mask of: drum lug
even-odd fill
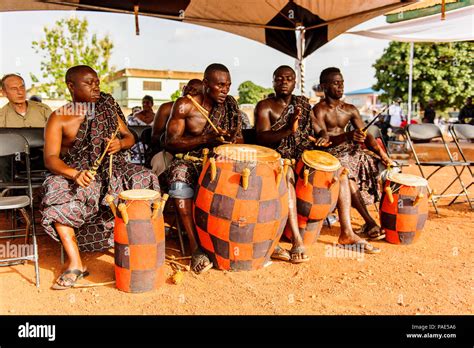
[[[390,203],[393,203],[394,202],[394,198],[392,192],[392,190],[390,186],[386,186],[385,188],[385,192],[387,195]]]
[[[203,167],[206,163],[208,159],[209,150],[208,148],[204,148],[202,151],[202,157],[203,155],[202,162]]]
[[[277,187],[279,187],[281,181],[282,175],[282,171],[283,171],[281,167],[278,167],[277,171],[276,182]]]
[[[242,186],[244,190],[247,190],[248,188],[250,172],[250,169],[248,168],[244,168],[242,172]]]
[[[336,184],[339,180],[339,178],[335,176],[334,176],[332,180],[329,185],[328,189],[331,189],[335,183]]]
[[[217,170],[216,165],[215,158],[210,158],[212,159],[209,159],[211,170],[211,182],[213,182],[216,177],[217,174]]]
[[[106,201],[109,205],[111,209],[114,216],[115,217],[117,217],[116,207],[114,201],[114,197],[111,195],[107,195],[105,199]]]
[[[414,207],[418,205],[420,201],[424,196],[422,193],[419,193],[415,199],[414,198],[413,205]]]
[[[288,169],[291,164],[291,160],[289,159],[285,159],[284,162],[283,173],[285,178],[287,177]]]
[[[120,203],[118,206],[118,210],[120,211],[122,218],[125,224],[127,225],[129,220],[128,217],[127,209],[125,204],[124,203]]]
[[[308,185],[309,177],[309,170],[307,169],[305,169],[303,174],[304,176],[304,186],[306,187]]]

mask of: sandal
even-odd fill
[[[285,249],[277,245],[271,256],[272,260],[273,259],[284,261],[290,261],[291,259],[290,253]]]
[[[56,282],[52,287],[52,289],[57,290],[63,290],[68,289],[74,287],[77,281],[88,276],[89,274],[88,270],[82,271],[78,269],[69,269],[62,273],[60,277],[56,280]],[[65,276],[69,274],[73,274],[77,277],[75,278],[67,277]],[[61,282],[62,284],[59,283]]]
[[[304,255],[305,249],[305,247],[303,246],[297,246],[299,247],[294,247],[290,250],[291,262],[296,264],[299,263],[307,262],[311,259],[305,253]],[[299,255],[301,255],[301,257],[296,257]]]
[[[384,231],[381,227],[376,225],[369,229],[368,230],[367,224],[364,224],[360,229],[355,232],[357,235],[365,237],[371,240],[379,240],[383,239],[387,236],[386,235]]]
[[[201,274],[209,270],[213,267],[213,264],[205,253],[198,249],[192,254],[191,263],[191,267],[193,271],[197,274]],[[203,265],[206,261],[210,263],[209,264],[199,271],[197,266]]]
[[[355,243],[347,244],[337,244],[337,246],[343,249],[350,250],[355,252],[359,252],[369,254],[377,254],[381,252],[381,249],[378,248],[363,240],[362,240]]]

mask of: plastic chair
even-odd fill
[[[473,172],[470,166],[474,166],[474,161],[467,159],[462,148],[460,144],[460,140],[463,140],[473,142],[474,140],[474,125],[464,124],[453,124],[449,126],[449,131],[453,139],[461,157],[465,162],[469,163],[469,167],[468,165],[467,168],[471,175],[471,180],[474,176]],[[469,189],[474,183],[472,180],[471,183],[465,189]],[[450,205],[456,201],[458,197],[455,197],[450,203]],[[464,169],[466,167],[463,167],[461,173]]]
[[[456,198],[460,194],[443,194],[458,180],[464,194],[468,198],[469,204],[472,210],[472,206],[466,188],[460,176],[463,171],[459,172],[457,167],[469,166],[468,162],[455,161],[448,147],[439,127],[433,124],[411,124],[406,129],[406,135],[409,146],[414,156],[417,165],[423,178],[429,181],[437,172],[443,168],[453,167],[455,171],[456,175],[455,179],[449,183],[443,191],[438,195],[432,195],[431,199],[436,212],[439,216],[439,214],[435,199],[443,197],[455,196]],[[414,146],[414,141],[418,140],[423,141],[431,142],[432,140],[437,138],[441,139],[445,150],[450,160],[448,161],[420,161],[419,157]],[[432,173],[427,176],[424,173],[422,168],[428,166],[433,166],[437,167]]]
[[[39,287],[40,283],[39,275],[38,252],[36,237],[36,230],[34,217],[33,194],[31,179],[29,149],[28,141],[22,136],[18,134],[4,134],[0,133],[0,156],[18,155],[24,152],[25,156],[28,190],[28,195],[3,197],[0,197],[0,210],[19,210],[25,219],[26,226],[24,235],[11,235],[12,232],[20,231],[23,229],[0,230],[0,234],[11,233],[7,236],[2,236],[2,238],[14,238],[25,237],[25,245],[28,245],[28,238],[31,230],[33,245],[33,250],[32,254],[15,257],[0,259],[0,266],[9,266],[20,261],[33,261],[35,264],[36,286]],[[29,206],[30,214],[29,216],[26,210]]]

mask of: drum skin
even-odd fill
[[[195,198],[194,211],[194,218],[199,239],[200,245],[209,256],[215,267],[222,270],[242,271],[259,269],[268,261],[280,239],[288,217],[288,195],[286,183],[282,175],[278,183],[278,173],[281,166],[279,159],[267,163],[236,161],[228,159],[220,160],[217,156],[216,165],[216,178],[211,181],[211,168],[209,160],[204,166],[198,181]],[[245,191],[242,185],[241,173],[246,168],[250,169],[249,184]]]
[[[426,186],[407,186],[399,183],[393,182],[389,178],[385,181],[379,210],[381,226],[384,230],[386,234],[386,241],[395,244],[411,244],[418,239],[423,229],[428,216],[428,190]],[[388,186],[392,187],[393,202],[391,204],[385,189]],[[423,194],[423,198],[419,199],[419,203],[414,206],[414,201],[420,193]]]
[[[133,293],[139,293],[157,289],[165,283],[165,239],[164,220],[161,212],[152,220],[151,200],[119,200],[127,205],[128,224],[125,224],[119,213],[115,220],[114,234],[115,250],[115,267],[116,287],[121,291]]]

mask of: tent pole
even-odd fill
[[[305,71],[304,62],[305,40],[305,28],[302,26],[298,26],[296,29],[295,34],[297,37],[297,60],[298,79],[301,95],[305,95]]]
[[[414,42],[410,42],[410,55],[409,72],[409,76],[408,97],[408,108],[407,123],[410,124],[411,122],[412,102],[412,87],[413,71],[413,67],[414,47]]]

